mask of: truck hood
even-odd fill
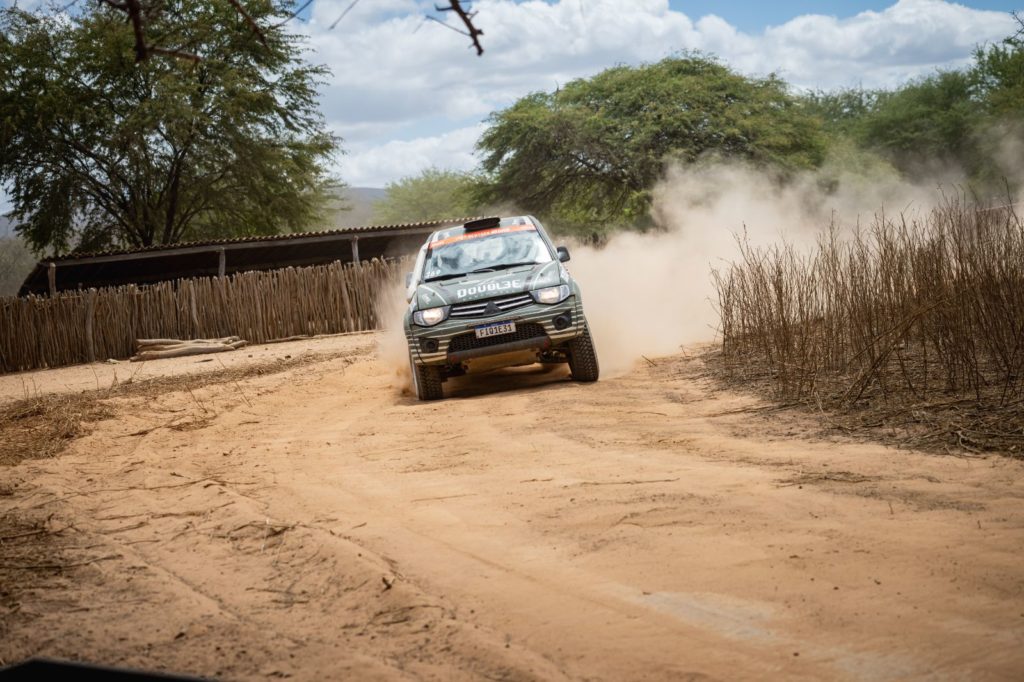
[[[562,269],[558,260],[542,264],[523,266],[501,271],[474,274],[454,279],[422,283],[417,287],[414,299],[418,310],[517,294],[536,289],[562,284]]]

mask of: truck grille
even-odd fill
[[[477,301],[469,303],[453,305],[450,311],[450,317],[483,317],[506,312],[523,306],[533,302],[532,296],[528,293],[523,293],[510,296]]]
[[[546,339],[546,334],[543,326],[536,323],[518,323],[515,333],[489,337],[481,339],[476,338],[475,333],[462,334],[453,338],[449,344],[448,353],[454,353],[493,346],[516,341],[535,339]]]

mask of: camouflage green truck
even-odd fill
[[[444,382],[453,375],[535,363],[568,363],[573,379],[591,383],[599,378],[599,364],[584,311],[580,289],[563,264],[571,258],[566,247],[555,248],[540,222],[531,216],[481,219],[434,232],[420,250],[412,273],[407,274],[407,299],[410,303],[404,321],[414,386],[419,400],[442,399]]]

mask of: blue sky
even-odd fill
[[[863,1],[782,0],[773,2],[742,1],[724,2],[720,0],[669,0],[670,7],[674,10],[698,17],[710,14],[716,14],[744,32],[761,32],[766,26],[780,25],[795,17],[806,14],[819,14],[837,16],[841,18],[850,17],[864,11],[882,11],[894,3],[885,0]],[[982,10],[1011,11],[1024,8],[1024,1],[979,1],[959,3],[968,7]]]

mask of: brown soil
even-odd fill
[[[644,361],[631,375],[580,386],[563,372],[515,371],[446,383],[451,399],[421,404],[396,387],[402,382],[361,337],[316,342],[322,357],[269,372],[211,375],[204,381],[102,396],[104,412],[58,456],[0,468],[0,664],[40,655],[225,678],[370,679],[861,679],[898,678],[1017,679],[1024,666],[1024,463],[1003,457],[944,457],[819,436],[818,423],[715,386],[698,359],[682,356]],[[310,343],[274,346],[250,362],[312,352]],[[195,358],[163,364],[160,375],[173,377],[194,369]],[[58,370],[45,390],[21,376],[36,392],[63,391]]]

